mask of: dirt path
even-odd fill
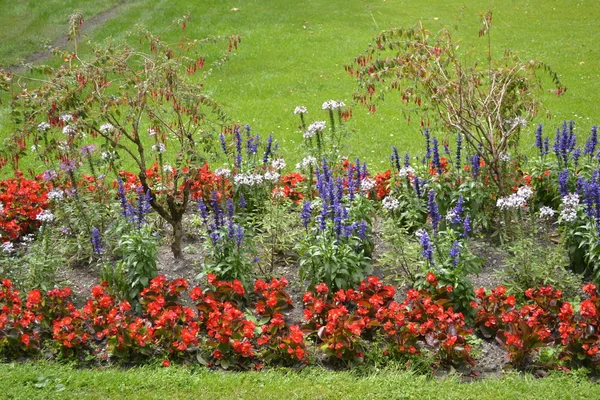
[[[44,61],[50,58],[53,54],[53,49],[59,48],[63,48],[68,44],[69,40],[68,35],[62,35],[54,41],[50,47],[45,50],[41,50],[29,55],[23,63],[6,67],[6,71],[13,73],[23,73],[26,69],[26,65]],[[81,33],[82,35],[117,15],[119,8],[126,4],[125,0],[120,2],[106,10],[85,21],[81,29]],[[65,25],[65,31],[67,29]]]

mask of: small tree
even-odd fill
[[[217,68],[240,43],[239,36],[210,37],[200,40],[183,38],[175,47],[144,29],[140,31],[140,42],[149,45],[149,52],[144,52],[123,43],[95,47],[91,55],[83,59],[77,52],[78,28],[83,20],[81,16],[71,17],[70,38],[75,41],[74,52],[61,52],[64,64],[57,68],[43,67],[48,79],[40,81],[19,77],[11,79],[22,87],[13,104],[13,116],[18,128],[12,139],[17,153],[25,150],[25,140],[44,149],[37,152],[44,163],[52,164],[59,160],[76,160],[82,146],[101,143],[106,156],[116,173],[116,159],[120,159],[127,168],[134,168],[144,191],[150,195],[152,207],[173,229],[172,253],[177,258],[182,256],[181,241],[183,233],[182,219],[190,198],[192,182],[196,179],[199,169],[213,149],[213,138],[221,129],[226,117],[219,105],[205,94],[204,86],[200,83],[213,69],[204,69],[206,57],[199,52],[205,45],[225,42],[228,48],[211,64]],[[159,178],[148,179],[147,171],[154,162],[158,164]],[[184,30],[189,18],[185,17],[175,22]],[[202,74],[193,81],[191,75]]]
[[[479,152],[492,171],[492,178],[502,194],[507,189],[502,180],[500,155],[517,144],[520,127],[542,109],[539,99],[541,88],[540,71],[547,73],[555,85],[555,92],[559,95],[567,89],[559,81],[557,74],[541,61],[533,60],[524,61],[508,49],[500,59],[493,59],[491,52],[490,35],[492,16],[491,11],[483,14],[480,36],[488,36],[488,50],[487,65],[482,65],[475,59],[469,64],[465,55],[458,52],[459,46],[454,42],[448,29],[442,29],[434,36],[419,23],[411,29],[400,28],[381,32],[373,41],[345,70],[357,78],[359,89],[354,96],[355,100],[367,106],[371,112],[375,112],[377,102],[381,101],[390,90],[398,91],[405,106],[404,111],[408,118],[416,111],[421,112],[421,124],[425,126],[431,113],[446,127],[461,132],[472,148]]]

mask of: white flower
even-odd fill
[[[361,183],[361,190],[365,192],[369,192],[370,191],[376,186],[376,182],[374,179],[367,177],[363,179]]]
[[[264,176],[264,179],[268,181],[275,182],[279,180],[280,176],[280,174],[274,171],[267,171]]]
[[[294,115],[301,114],[307,113],[307,108],[304,106],[297,106],[294,111]]]
[[[0,203],[0,213],[1,215],[4,211],[4,204]]]
[[[73,120],[73,115],[69,114],[64,114],[59,117],[60,121],[65,122],[69,122]]]
[[[36,145],[32,145],[31,148],[31,152],[35,152],[38,148],[38,146]]]
[[[63,141],[59,141],[58,144],[58,149],[62,151],[68,151],[69,147],[68,143]]]
[[[112,132],[116,129],[115,128],[112,124],[108,123],[101,125],[99,129],[103,134],[107,134]]]
[[[405,177],[409,175],[413,175],[415,174],[415,170],[411,167],[410,166],[408,167],[402,167],[399,171],[399,176],[401,177]]]
[[[54,220],[54,216],[51,211],[47,210],[43,210],[43,211],[36,215],[36,220],[43,222],[51,222]]]
[[[334,110],[345,106],[345,103],[341,101],[330,100],[325,102],[322,105],[322,109],[325,110]]]
[[[423,228],[419,228],[415,233],[416,237],[420,240],[423,235],[427,233],[425,229]]]
[[[396,210],[399,206],[399,200],[393,197],[389,196],[388,196],[383,199],[382,204],[383,208],[392,211]]]
[[[68,135],[73,135],[77,133],[77,132],[74,126],[70,125],[66,125],[62,130],[63,134]]]
[[[163,168],[163,170],[164,172],[173,173],[174,170],[172,166],[168,165],[164,165]]]
[[[234,177],[234,184],[239,185],[256,186],[260,186],[258,185],[262,184],[264,179],[262,175],[250,173],[243,173],[235,176]]]
[[[533,194],[533,191],[530,186],[520,186],[516,194],[519,196],[524,198],[527,199],[531,198]]]
[[[106,161],[115,159],[116,157],[116,152],[110,151],[105,151],[101,153],[101,158]]]
[[[554,216],[555,212],[551,207],[543,206],[545,207],[541,207],[539,213],[540,218],[544,219],[545,218],[550,218]]]
[[[157,131],[155,129],[151,128],[148,129],[148,134],[149,136],[153,136],[157,134]]]
[[[312,156],[306,156],[301,162],[296,164],[296,169],[307,169],[317,164],[316,158]]]
[[[511,209],[515,209],[524,207],[527,205],[527,201],[533,194],[533,190],[528,186],[521,186],[517,192],[507,196],[499,198],[496,205],[502,210]]]
[[[27,234],[22,237],[21,240],[24,244],[32,242],[34,239],[34,235],[32,234]]]
[[[219,168],[215,170],[214,173],[217,176],[222,176],[226,178],[229,178],[231,175],[231,170],[226,168]]]
[[[44,132],[50,129],[51,127],[51,125],[49,123],[45,122],[40,122],[42,123],[38,124],[37,129],[39,132]]]
[[[307,131],[303,135],[306,140],[306,138],[310,138],[312,137],[319,132],[323,131],[326,127],[326,125],[325,121],[317,121],[310,124]]]
[[[511,160],[511,156],[510,153],[503,152],[499,154],[499,159],[504,162],[509,162]]]
[[[559,217],[561,221],[568,222],[573,222],[577,217],[577,209],[579,205],[579,195],[575,193],[562,197],[562,209]]]
[[[152,150],[160,154],[164,153],[166,151],[166,147],[163,143],[159,143],[152,146]]]
[[[4,253],[12,253],[15,251],[14,246],[15,245],[11,242],[4,242],[0,247]]]
[[[562,198],[562,205],[567,208],[577,208],[580,202],[579,196],[577,193],[573,193],[567,195]]]
[[[281,170],[285,168],[286,167],[286,163],[284,159],[283,158],[279,158],[272,161],[272,167],[276,169],[277,170]]]
[[[52,189],[52,190],[48,192],[48,199],[53,200],[59,200],[63,198],[64,196],[64,191],[63,191],[59,189]]]
[[[519,126],[521,127],[525,127],[527,125],[527,121],[525,118],[518,116],[513,119],[508,121],[510,123],[511,127],[511,129],[513,129]]]

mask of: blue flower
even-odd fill
[[[95,227],[92,229],[91,236],[91,240],[93,249],[95,253],[99,255],[100,254],[104,252],[104,250],[102,246],[99,229]]]
[[[449,254],[450,258],[452,258],[453,265],[456,267],[458,264],[460,252],[459,245],[459,241],[455,240],[451,249],[450,250]]]

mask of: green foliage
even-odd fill
[[[58,233],[52,223],[45,223],[40,229],[35,239],[33,235],[25,236],[25,241],[19,244],[13,245],[14,252],[1,251],[0,256],[0,271],[3,276],[10,276],[19,286],[25,290],[38,289],[45,290],[49,290],[53,288],[57,285],[57,273],[60,267],[64,267],[66,260],[61,252],[60,243],[58,239]]]
[[[385,218],[381,223],[381,228],[380,232],[382,242],[385,243],[385,251],[377,259],[377,264],[384,272],[386,276],[390,277],[400,285],[406,284],[413,285],[420,270],[419,262],[421,259],[420,255],[421,249],[419,243],[411,239],[411,236],[406,228],[394,218]]]
[[[116,265],[106,264],[102,266],[101,276],[103,280],[109,283],[109,287],[114,291],[133,303],[137,303],[141,291],[148,286],[150,281],[157,276],[158,239],[151,225],[144,225],[139,229],[133,228],[123,234],[119,240],[117,246],[120,258]]]
[[[292,261],[294,247],[298,239],[300,232],[298,229],[298,217],[293,207],[293,202],[284,199],[280,201],[269,201],[265,207],[265,211],[256,228],[257,233],[254,238],[254,242],[259,252],[259,260],[258,267],[261,274],[268,276],[273,274],[278,263],[288,264]]]
[[[581,276],[565,269],[568,264],[568,260],[563,246],[545,242],[540,242],[540,238],[533,236],[526,236],[507,245],[510,257],[505,260],[507,268],[499,271],[497,274],[504,286],[520,300],[524,300],[523,294],[527,289],[545,286],[551,286],[563,292],[566,299],[574,299],[582,282]]]
[[[330,229],[306,235],[297,247],[300,258],[300,267],[299,274],[301,280],[308,280],[311,287],[323,282],[335,292],[339,289],[346,289],[354,287],[367,276],[371,269],[370,261],[362,249],[362,240],[356,236],[345,238],[334,238]]]

